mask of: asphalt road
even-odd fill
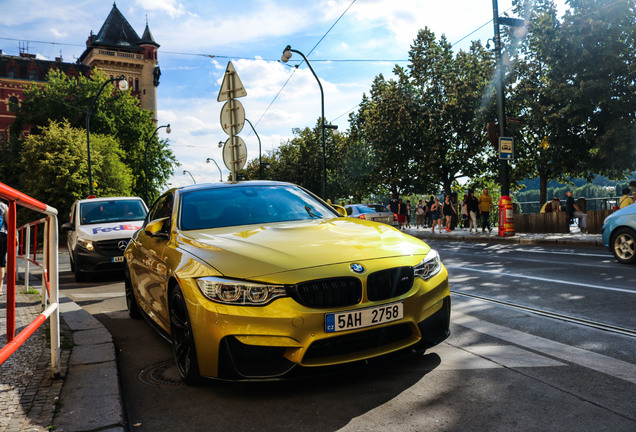
[[[301,431],[360,430],[415,431],[496,431],[523,430],[632,431],[636,429],[636,345],[634,338],[538,315],[461,294],[470,294],[636,330],[636,268],[617,264],[605,249],[585,248],[580,249],[452,242],[430,242],[439,252],[450,273],[453,304],[451,338],[422,355],[393,359],[342,374],[287,382],[243,383],[210,382],[200,387],[182,386],[173,365],[170,345],[143,320],[131,320],[126,313],[123,284],[118,274],[106,275],[90,283],[76,284],[70,272],[60,274],[62,292],[97,317],[112,333],[117,350],[120,375],[130,431],[197,430],[241,431],[286,430]]]

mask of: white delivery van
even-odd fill
[[[135,197],[109,197],[105,198],[94,198],[79,200],[73,204],[70,214],[70,221],[62,225],[62,230],[68,233],[67,243],[72,269],[78,282],[85,281],[89,273],[105,272],[113,270],[123,270],[123,253],[133,233],[141,227],[148,211],[147,206],[141,198]]]

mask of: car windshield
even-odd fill
[[[241,225],[314,219],[333,218],[338,216],[322,203],[301,189],[296,187],[285,185],[259,185],[216,188],[190,191],[182,194],[181,203],[180,228],[184,230],[196,230]]]
[[[80,204],[80,220],[82,225],[89,224],[129,221],[144,220],[147,212],[141,200],[137,199],[129,200],[118,200],[86,202]]]

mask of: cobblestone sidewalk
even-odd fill
[[[64,378],[53,379],[51,374],[49,332],[49,321],[47,320],[33,334],[11,357],[0,366],[0,431],[49,431],[56,410]],[[16,286],[16,335],[42,311],[40,294],[25,294],[23,286]],[[6,286],[0,301],[0,346],[5,346],[7,342],[6,333]],[[61,367],[62,375],[66,374],[70,352],[68,348],[61,351]],[[62,345],[68,342],[70,335],[62,333]]]

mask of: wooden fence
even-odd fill
[[[556,213],[539,213],[515,214],[514,218],[515,232],[524,233],[570,233],[570,225],[568,216],[566,212],[558,212]],[[604,220],[608,215],[612,213],[612,210],[595,210],[587,212],[588,233],[599,234]]]

